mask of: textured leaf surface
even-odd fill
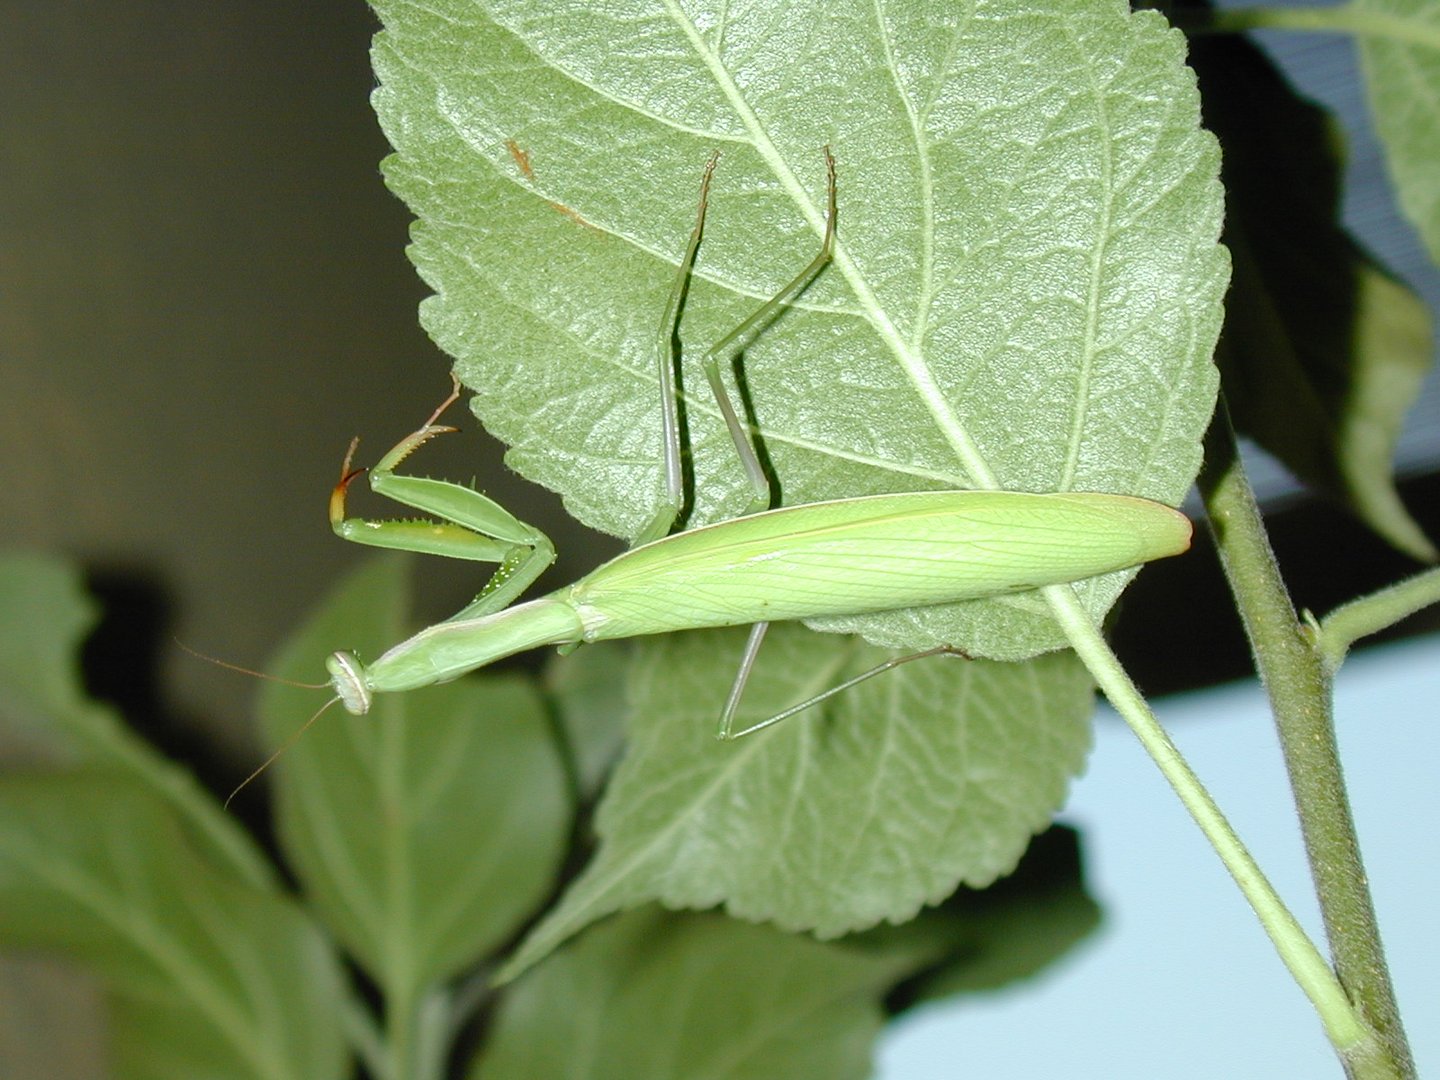
[[[1054,826],[1035,840],[1014,873],[981,892],[959,891],[937,911],[925,912],[911,924],[873,931],[864,939],[906,939],[912,935],[950,941],[949,956],[923,974],[909,989],[919,1001],[967,993],[982,994],[1012,986],[1049,968],[1101,925],[1100,905],[1086,892],[1078,836],[1067,827]]]
[[[411,1002],[424,987],[469,965],[513,932],[550,890],[569,830],[570,810],[562,769],[539,696],[528,679],[495,675],[379,698],[371,712],[358,718],[332,708],[279,761],[279,830],[287,855],[327,922],[394,1002]],[[329,602],[291,641],[275,670],[297,679],[313,679],[328,652],[344,646],[370,658],[402,637],[409,594],[400,560],[375,560],[342,585]],[[272,685],[262,708],[265,732],[277,745],[296,731],[317,706],[317,694]]]
[[[831,145],[839,166],[839,248],[834,266],[746,352],[743,396],[786,504],[932,486],[1117,491],[1177,502],[1193,477],[1216,383],[1210,360],[1229,266],[1217,242],[1221,209],[1215,142],[1198,129],[1197,100],[1181,37],[1152,13],[1130,14],[1123,2],[987,0],[970,5],[823,3],[738,6],[625,1],[609,4],[381,0],[375,105],[395,151],[385,177],[417,214],[412,258],[436,294],[421,309],[426,329],[454,357],[485,425],[509,444],[512,466],[559,492],[582,521],[629,536],[648,518],[660,490],[659,319],[694,217],[699,170],[713,148],[721,150],[704,245],[679,330],[688,364],[806,263],[819,245],[824,189],[821,145]],[[983,601],[876,616],[846,624],[878,642],[915,647],[944,640],[992,658],[1023,658],[1063,643],[1045,608],[1026,601]],[[700,373],[687,367],[685,416],[694,486],[692,525],[739,513],[749,495]],[[1102,614],[1127,578],[1113,575],[1082,587],[1091,611]]]
[[[1357,36],[1375,124],[1386,150],[1390,170],[1398,190],[1401,207],[1418,230],[1433,261],[1440,263],[1440,179],[1434,165],[1440,158],[1440,9],[1430,0],[1356,0],[1353,5],[1365,31]]]
[[[678,635],[643,644],[632,676],[630,749],[609,786],[596,821],[602,844],[596,858],[516,954],[507,971],[517,972],[595,918],[657,898],[670,907],[706,908],[720,903],[733,915],[832,936],[887,920],[899,922],[950,894],[960,882],[979,887],[1012,870],[1032,835],[1047,826],[1089,747],[1090,681],[1075,657],[1060,653],[1023,665],[936,658],[899,668],[763,732],[726,744],[714,739],[715,722],[733,671],[706,658],[738,658],[745,635],[730,631]],[[886,653],[858,643],[837,655],[833,641],[796,626],[773,627],[744,698],[741,721],[765,718],[876,664]]]
[[[1376,265],[1338,225],[1342,139],[1327,113],[1298,97],[1255,45],[1232,36],[1195,41],[1191,54],[1204,94],[1206,121],[1225,147],[1223,174],[1229,196],[1226,239],[1235,259],[1235,281],[1227,302],[1226,329],[1220,354],[1231,411],[1238,427],[1283,461],[1295,475],[1337,497],[1394,546],[1420,559],[1434,558],[1435,549],[1403,506],[1394,485],[1392,465],[1395,442],[1433,360],[1429,311],[1420,299]]]
[[[914,959],[838,948],[711,916],[679,916],[649,909],[609,921],[539,968],[508,992],[482,1059],[470,1073],[471,1080],[518,1080],[537,1077],[624,1077],[628,1080],[670,1080],[677,1077],[757,1080],[808,1077],[860,1080],[871,1074],[871,1047],[883,1021],[880,999]]]
[[[117,1076],[149,1080],[189,1080],[193,1077],[314,1080],[345,1075],[346,1057],[339,1028],[340,971],[322,936],[290,901],[240,883],[198,857],[168,806],[133,778],[93,771],[7,777],[0,785],[0,941],[62,950],[94,969],[112,990]]]

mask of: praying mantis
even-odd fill
[[[697,217],[661,319],[658,347],[665,495],[633,547],[567,587],[525,603],[514,603],[556,557],[549,538],[470,486],[396,472],[413,452],[439,434],[457,430],[437,421],[459,395],[459,383],[423,425],[391,448],[368,472],[372,491],[439,519],[435,521],[373,520],[346,516],[346,490],[363,469],[351,469],[354,440],[330,499],[331,528],[344,539],[375,546],[498,564],[479,596],[457,614],[402,641],[368,664],[341,650],[326,660],[333,690],[348,712],[366,714],[376,693],[401,692],[448,681],[511,655],[546,645],[569,650],[583,643],[709,627],[754,625],[719,720],[719,737],[730,740],[765,728],[902,662],[957,650],[946,645],[891,660],[759,723],[734,731],[733,723],[743,689],[769,622],[890,610],[999,595],[1084,579],[1186,551],[1192,532],[1187,517],[1160,503],[1126,495],[959,490],[874,495],[772,509],[769,479],[720,377],[720,369],[810,284],[833,258],[837,217],[835,165],[826,147],[827,213],[820,253],[784,287],[706,351],[701,364],[752,490],[752,504],[741,517],[670,535],[685,502],[672,339],[700,243],[717,155],[712,155],[703,172]]]

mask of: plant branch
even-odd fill
[[[1331,1042],[1344,1060],[1372,1061],[1377,1055],[1374,1037],[1362,1022],[1328,964],[1290,912],[1207,791],[1176,748],[1069,586],[1050,586],[1043,591],[1073,646],[1107,697],[1135,733],[1221,859],[1259,919],[1285,965],[1316,1008]],[[1362,1075],[1381,1077],[1395,1076],[1391,1071],[1369,1071]]]
[[[1340,668],[1351,645],[1361,638],[1388,628],[1414,613],[1440,601],[1440,567],[1418,574],[1394,585],[1344,604],[1317,622],[1306,613],[1308,627],[1327,674],[1332,675]]]
[[[1224,396],[1206,439],[1205,464],[1199,482],[1223,568],[1232,589],[1255,659],[1256,667],[1271,702],[1337,974],[1356,1009],[1381,1040],[1391,1070],[1380,1075],[1413,1077],[1414,1071],[1384,957],[1344,783],[1333,726],[1330,676],[1289,599],[1240,460]]]
[[[421,996],[417,1012],[415,1047],[413,1058],[413,1075],[416,1080],[443,1080],[449,1051],[453,1044],[454,1035],[450,994],[443,985],[434,985]]]

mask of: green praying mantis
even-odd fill
[[[789,283],[706,351],[701,364],[753,492],[753,503],[742,517],[670,535],[685,502],[673,342],[702,234],[716,154],[703,171],[697,216],[661,321],[657,352],[663,434],[664,497],[634,547],[569,586],[527,603],[514,603],[555,558],[549,539],[470,486],[397,473],[397,467],[428,440],[455,429],[437,422],[459,395],[459,382],[424,425],[392,447],[368,473],[374,492],[439,519],[435,521],[371,520],[346,516],[346,491],[363,469],[350,469],[357,442],[353,441],[330,501],[330,522],[337,535],[358,543],[498,564],[476,599],[457,614],[401,642],[367,665],[343,650],[326,663],[336,695],[350,713],[365,714],[377,693],[400,692],[447,681],[521,651],[692,629],[753,624],[753,629],[719,722],[719,737],[729,739],[756,732],[902,662],[958,650],[945,645],[889,661],[765,720],[735,732],[732,722],[769,622],[900,609],[997,595],[1079,580],[1183,552],[1190,544],[1191,522],[1176,510],[1157,502],[1115,494],[954,490],[877,495],[771,509],[770,483],[720,377],[721,362],[733,357],[821,273],[833,255],[836,225],[836,167],[826,147],[827,211],[821,250]]]

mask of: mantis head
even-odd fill
[[[362,665],[352,654],[338,650],[327,659],[326,667],[331,677],[331,686],[347,711],[356,715],[363,715],[369,711],[371,704],[371,691],[366,683]]]

